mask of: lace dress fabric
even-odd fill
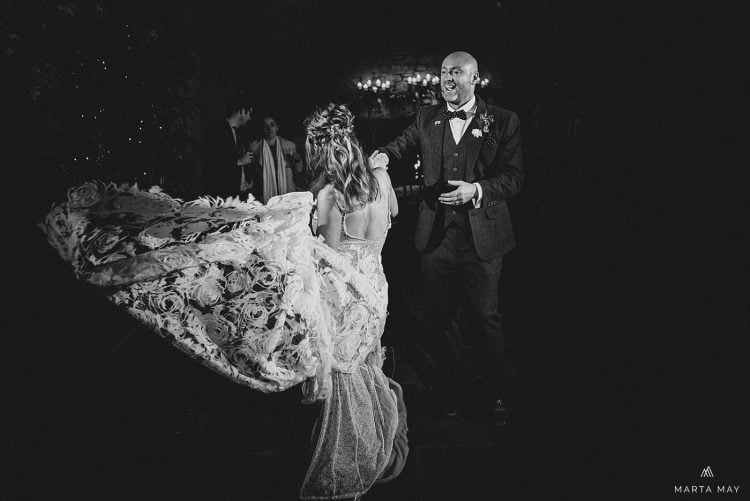
[[[198,361],[231,380],[263,392],[283,391],[302,382],[306,402],[323,401],[317,445],[300,494],[305,499],[339,499],[362,495],[377,478],[397,474],[408,449],[405,442],[405,415],[398,385],[383,376],[380,342],[386,319],[388,290],[379,255],[386,238],[368,241],[344,233],[337,252],[312,235],[309,225],[313,201],[311,193],[292,193],[273,198],[267,204],[206,197],[184,203],[158,190],[143,191],[134,186],[90,182],[69,190],[66,202],[54,205],[41,227],[50,243],[80,279],[99,287],[102,294]]]
[[[405,444],[405,411],[399,424],[399,417],[401,388],[396,382],[388,379],[382,371],[383,360],[379,339],[383,332],[387,313],[388,290],[381,260],[381,252],[387,236],[373,240],[355,237],[348,232],[345,213],[342,219],[342,231],[338,251],[360,272],[369,279],[373,286],[366,296],[351,295],[342,310],[336,338],[350,340],[361,337],[360,346],[371,346],[364,361],[353,362],[347,354],[351,351],[338,345],[334,351],[331,392],[323,405],[316,429],[317,440],[309,468],[301,489],[301,499],[350,499],[364,494],[389,469],[401,469],[403,462],[394,457],[394,441],[400,423],[402,428],[400,436],[401,452]]]

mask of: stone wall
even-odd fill
[[[407,77],[411,77],[418,73],[423,76],[428,73],[432,76],[439,75],[440,65],[444,56],[436,54],[412,54],[402,51],[385,58],[379,58],[365,61],[354,66],[350,66],[345,73],[347,82],[354,90],[358,81],[370,79],[374,82],[377,78],[383,81],[388,80],[392,82],[394,92],[405,92],[407,88]]]
[[[439,85],[428,82],[427,84],[409,85],[408,79],[418,74],[421,79],[439,77],[441,63],[446,54],[442,53],[414,53],[399,51],[384,57],[366,59],[356,64],[347,66],[342,72],[353,106],[358,116],[365,118],[382,118],[408,116],[413,116],[419,106],[441,102]],[[489,86],[485,89],[478,87],[476,92],[489,94],[499,89],[503,82],[498,78],[494,78],[491,66],[486,64],[480,64],[480,77],[489,79]],[[390,87],[384,90],[382,86],[373,91],[374,85],[378,79],[383,83],[390,81]],[[365,83],[369,80],[371,84],[369,90],[360,90],[356,85]]]

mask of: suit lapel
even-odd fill
[[[472,130],[477,129],[482,130],[477,119],[481,115],[487,112],[486,106],[479,96],[476,96],[477,105],[475,114],[461,140],[467,140],[467,156],[466,171],[467,179],[473,178],[474,169],[484,138],[484,136],[476,137],[472,134]]]
[[[436,151],[440,150],[441,146],[443,132],[443,128],[445,125],[445,121],[442,115],[442,107],[439,106],[434,108],[430,114],[426,118],[427,121],[425,125],[427,132],[427,137],[429,142],[428,149],[430,151]]]
[[[224,126],[225,134],[225,140],[228,146],[231,145],[232,151],[237,151],[239,143],[239,137],[235,143],[235,134],[237,133],[236,129],[234,132],[229,123],[225,122],[225,128]]]
[[[442,142],[444,131],[446,124],[442,112],[444,105],[435,107],[425,114],[423,128],[428,143],[422,147],[422,164],[426,169],[428,165],[434,165],[434,171],[431,176],[428,175],[425,179],[425,183],[432,184],[441,178],[441,176]],[[435,154],[434,162],[427,162],[425,158],[426,152],[430,152],[430,154]]]

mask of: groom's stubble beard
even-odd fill
[[[474,93],[473,83],[469,82],[463,84],[454,80],[456,87],[452,90],[447,90],[441,82],[441,94],[445,101],[457,108],[468,102],[472,97]]]

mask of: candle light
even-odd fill
[[[357,82],[357,85],[358,89],[362,89],[362,82]]]
[[[376,86],[380,87],[382,83],[380,79],[377,79],[375,83],[376,83]]]

